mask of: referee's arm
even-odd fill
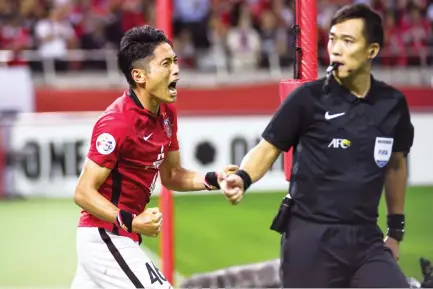
[[[262,139],[257,146],[250,150],[241,162],[240,169],[244,170],[250,175],[252,183],[256,182],[261,179],[274,163],[282,151],[287,152],[298,140],[301,130],[305,123],[306,117],[306,99],[309,92],[305,86],[301,86],[288,95],[282,103],[266,127],[262,134]]]
[[[276,160],[282,151],[288,152],[291,147],[297,143],[300,135],[306,125],[307,120],[309,113],[307,115],[307,110],[310,93],[308,87],[302,86],[290,93],[280,106],[274,115],[262,134],[262,140],[252,149],[247,154],[243,159],[240,166],[240,171],[244,171],[250,179],[249,184],[245,185],[245,179],[235,174],[230,176],[226,179],[226,183],[221,186],[226,195],[232,203],[236,203],[240,201],[242,195],[249,185],[256,182],[262,178]],[[232,188],[239,188],[239,190]]]
[[[385,180],[385,196],[387,208],[388,215],[395,214],[404,214],[404,206],[405,196],[407,181],[407,169],[406,158],[403,152],[394,152],[391,157],[391,159],[386,173]]]
[[[406,101],[403,96],[400,102],[401,112],[398,124],[397,124],[392,155],[386,171],[385,180],[385,196],[387,207],[388,215],[404,215],[404,205],[407,180],[407,166],[406,157],[413,143],[414,133],[414,128],[410,120],[410,115]]]
[[[261,179],[270,168],[276,160],[282,151],[276,147],[265,139],[263,139],[252,149],[251,149],[243,159],[239,169],[246,171],[250,175],[252,183],[256,182]]]

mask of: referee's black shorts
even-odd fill
[[[281,268],[283,287],[288,288],[298,287],[317,288],[335,287],[382,288],[409,288],[406,278],[393,258],[390,250],[383,246],[383,235],[380,229],[375,225],[355,225],[321,224],[308,221],[292,216],[287,233],[283,235],[281,253]]]

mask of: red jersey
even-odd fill
[[[179,149],[177,137],[177,115],[173,105],[162,103],[160,107],[159,113],[156,117],[142,106],[134,92],[129,90],[111,104],[97,121],[93,129],[89,151],[87,157],[99,165],[112,170],[110,174],[100,188],[99,192],[119,208],[138,215],[143,212],[157,181],[160,166],[164,159],[165,153]],[[112,223],[99,219],[82,210],[79,227],[100,227],[119,235],[130,237],[135,241],[141,240],[140,235],[120,229]]]

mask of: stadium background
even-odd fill
[[[1,71],[0,103],[1,115],[0,160],[2,164],[0,213],[2,237],[0,241],[0,287],[67,287],[76,271],[75,233],[79,210],[72,201],[73,188],[85,154],[92,125],[99,112],[124,90],[125,83],[115,67],[115,50],[124,31],[134,26],[155,23],[155,6],[152,0],[52,0],[0,0],[0,51]],[[262,129],[279,103],[278,81],[292,76],[293,1],[263,0],[236,1],[222,0],[174,0],[173,5],[173,26],[175,50],[179,55],[182,67],[178,106],[180,118],[179,134],[184,166],[204,171],[230,163],[238,163],[247,150],[256,143]],[[386,44],[374,67],[374,75],[402,89],[408,98],[416,130],[414,149],[409,159],[409,186],[407,200],[407,237],[401,248],[400,264],[407,275],[421,279],[418,257],[433,258],[433,235],[431,207],[433,203],[433,133],[432,45],[433,1],[384,0],[380,1],[365,1],[382,14],[386,28]],[[175,194],[175,257],[177,273],[183,277],[228,267],[278,258],[279,236],[269,230],[270,223],[286,188],[280,159],[269,174],[254,187],[241,205],[232,208],[219,193]],[[321,0],[318,4],[318,26],[319,76],[327,65],[326,36],[330,18],[339,6],[353,1]],[[143,245],[158,262],[159,240],[146,238]],[[380,224],[384,229],[385,206],[382,201]],[[158,205],[158,187],[150,205]]]

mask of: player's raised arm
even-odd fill
[[[203,175],[193,171],[190,171],[181,167],[180,160],[180,153],[177,149],[176,151],[169,151],[160,169],[160,174],[162,185],[171,190],[180,191],[190,191],[205,190],[204,179]]]
[[[209,190],[218,189],[218,184],[217,177],[224,178],[228,174],[234,173],[239,167],[235,165],[227,165],[222,171],[217,173],[213,172],[210,172],[205,175],[200,173],[183,168],[180,161],[180,153],[177,149],[176,151],[169,151],[160,169],[161,184],[168,189],[176,191],[190,191]]]
[[[172,107],[174,116],[173,121],[171,141],[165,159],[160,168],[160,176],[162,185],[171,190],[178,191],[188,191],[211,190],[219,189],[219,181],[226,177],[227,174],[234,173],[239,167],[235,165],[228,165],[219,172],[209,172],[205,174],[186,169],[181,166],[181,158],[177,136],[177,117],[176,110]]]

